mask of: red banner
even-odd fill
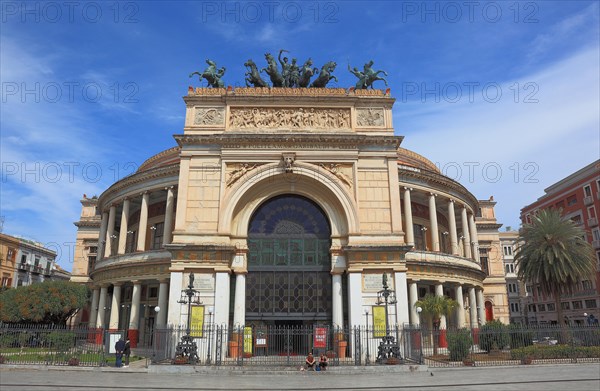
[[[327,328],[323,328],[317,327],[315,328],[314,339],[314,348],[326,348],[327,334]]]

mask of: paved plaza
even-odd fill
[[[398,370],[382,367],[333,368],[327,372],[272,371],[224,368],[219,369],[199,367],[195,373],[189,372],[173,372],[173,366],[146,369],[83,368],[21,367],[3,367],[0,371],[0,387],[1,391],[18,390],[147,390],[317,390],[421,390],[443,389],[449,390],[600,390],[600,366],[596,364],[576,364],[578,365],[499,367],[442,369],[413,368],[412,372],[406,367]]]

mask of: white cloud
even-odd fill
[[[438,164],[450,176],[460,181],[481,200],[493,195],[498,202],[497,215],[502,224],[517,226],[520,208],[534,201],[543,194],[544,188],[599,158],[600,131],[599,60],[597,49],[587,49],[533,74],[514,80],[499,83],[503,95],[497,103],[489,103],[480,98],[471,104],[466,97],[455,103],[426,103],[395,104],[395,127],[398,133],[406,136],[403,146],[427,157]],[[535,85],[539,90],[529,98],[537,99],[539,103],[522,103],[526,96],[533,93]],[[518,84],[521,90],[516,102],[514,91]],[[530,89],[522,90],[526,83],[534,83]],[[474,168],[473,175],[469,177],[469,164]]]

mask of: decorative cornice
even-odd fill
[[[402,136],[384,136],[353,134],[330,134],[326,135],[320,134],[295,133],[283,134],[267,134],[241,133],[212,134],[204,135],[173,135],[179,146],[206,145],[215,144],[225,148],[243,148],[266,149],[288,148],[307,149],[357,149],[361,146],[374,145],[397,148],[400,144],[403,138]]]
[[[214,88],[188,87],[188,97],[199,96],[320,96],[350,96],[373,97],[390,97],[390,89],[385,90],[371,89],[361,89],[357,90],[353,89],[337,88],[294,88],[276,87],[272,88],[268,87],[256,87],[218,88]]]
[[[99,198],[98,209],[101,213],[106,203],[112,200],[116,193],[133,185],[145,182],[149,180],[160,178],[167,178],[171,176],[177,176],[178,181],[179,169],[179,163],[159,167],[130,175],[115,183],[102,193]],[[164,185],[159,188],[163,189]]]
[[[136,172],[146,171],[148,167],[161,160],[167,157],[173,157],[178,156],[181,148],[178,146],[176,146],[161,152],[149,158],[141,164]]]
[[[466,202],[468,202],[473,212],[476,212],[479,207],[479,203],[476,197],[471,194],[463,185],[445,176],[435,172],[423,169],[416,171],[403,169],[402,167],[398,167],[400,182],[410,182],[411,177],[419,180],[424,181],[432,185],[441,185],[442,187],[451,189],[464,196]]]

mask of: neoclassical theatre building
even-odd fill
[[[453,297],[461,307],[440,325],[475,327],[493,318],[508,322],[507,301],[493,200],[478,201],[464,186],[442,174],[431,161],[400,146],[404,137],[393,134],[392,109],[395,100],[388,91],[327,88],[190,88],[185,100],[186,112],[184,132],[174,136],[177,145],[150,158],[133,174],[115,183],[96,198],[83,197],[72,280],[89,284],[93,292],[91,308],[84,316],[89,325],[109,329],[127,329],[134,342],[143,340],[154,327],[187,323],[187,306],[178,303],[192,271],[195,276],[194,285],[199,291],[206,322],[222,325],[310,325],[319,322],[341,327],[365,325],[365,312],[371,313],[385,272],[398,300],[389,310],[389,324],[418,324],[420,320],[413,303],[428,293]]]

